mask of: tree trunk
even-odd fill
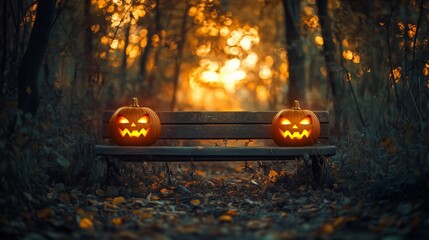
[[[125,38],[125,42],[123,51],[122,55],[121,64],[121,77],[120,88],[122,93],[126,92],[125,91],[126,84],[127,78],[127,48],[129,44],[129,37],[130,33],[131,23],[128,23],[128,26],[126,27]]]
[[[150,51],[152,47],[152,39],[153,35],[157,33],[156,24],[151,24],[150,22],[147,28],[148,28],[148,32],[146,37],[147,39],[147,43],[140,58],[140,75],[143,83],[146,80],[148,72],[147,65],[149,59]],[[159,4],[158,0],[156,0],[155,11],[154,22],[156,23],[159,11],[158,8],[159,8]]]
[[[186,28],[189,8],[190,6],[188,2],[186,2],[186,4],[184,12],[182,18],[181,31],[180,40],[178,44],[178,55],[175,64],[174,74],[173,93],[172,100],[170,106],[171,110],[175,110],[174,109],[176,105],[176,94],[177,92],[180,73],[180,71],[183,55],[183,51],[186,40]]]
[[[302,44],[300,38],[300,0],[283,0],[283,4],[285,16],[286,30],[286,42],[287,54],[289,66],[289,95],[287,99],[287,103],[290,104],[295,100],[305,101],[305,87],[304,64],[304,56],[302,48]]]
[[[33,115],[35,115],[38,109],[40,100],[38,85],[38,75],[43,62],[44,56],[47,48],[52,26],[55,9],[55,0],[45,0],[43,1],[39,1],[37,8],[36,18],[32,30],[26,52],[24,54],[18,77],[18,108]]]
[[[323,40],[323,45],[325,62],[327,71],[327,77],[333,97],[333,102],[335,115],[335,129],[341,129],[340,125],[341,121],[341,115],[342,113],[340,105],[342,101],[341,93],[341,80],[337,72],[338,64],[335,57],[336,53],[336,48],[335,44],[333,40],[333,33],[328,13],[328,0],[318,0],[317,2],[318,12]]]
[[[150,76],[148,76],[148,81],[149,93],[152,94],[154,80],[155,70],[159,70],[158,66],[158,62],[161,48],[165,45],[165,43],[166,39],[163,39],[163,37],[161,33],[161,17],[160,6],[161,2],[160,0],[156,0],[155,15],[155,32],[159,34],[160,42],[161,43],[157,45],[157,48],[154,54],[154,71],[151,72]]]

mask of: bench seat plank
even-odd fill
[[[271,124],[248,124],[244,125],[236,124],[205,124],[203,125],[162,125],[161,134],[158,139],[272,139],[271,128]],[[328,139],[329,133],[329,129],[327,124],[321,124],[320,139]],[[107,138],[110,137],[107,126],[103,129],[103,137]]]
[[[271,124],[272,121],[277,112],[273,111],[258,112],[246,111],[239,111],[235,112],[229,111],[215,111],[217,112],[209,111],[198,112],[188,111],[179,112],[161,111],[156,112],[160,119],[162,124]],[[318,118],[321,123],[329,123],[329,115],[328,111],[314,111]],[[103,117],[103,122],[108,123],[114,111],[112,110],[105,110]]]
[[[282,160],[293,159],[297,157],[301,157],[307,154],[310,156],[323,156],[327,157],[335,155],[336,151],[336,147],[331,145],[326,145],[303,147],[223,147],[189,146],[152,146],[146,147],[140,146],[136,147],[130,146],[96,145],[95,150],[96,154],[101,155],[106,155],[126,157],[131,157],[125,161],[139,161],[143,160],[150,161],[182,161],[186,160],[197,161],[234,161],[257,160]]]

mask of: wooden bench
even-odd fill
[[[321,130],[318,145],[305,147],[279,147],[271,140],[271,122],[277,112],[247,112],[243,111],[233,112],[157,112],[162,125],[160,138],[153,146],[117,146],[112,144],[109,137],[108,124],[113,111],[104,111],[103,122],[103,145],[95,145],[95,153],[100,156],[107,156],[124,161],[155,161],[166,162],[191,161],[195,162],[202,161],[241,161],[264,160],[284,160],[308,157],[312,160],[312,169],[315,182],[319,180],[324,158],[335,155],[336,147],[328,144],[329,140],[329,111],[314,111],[320,120]],[[225,143],[200,146],[202,140],[221,140]],[[236,140],[249,140],[241,146],[224,146]],[[262,141],[263,146],[255,146],[250,140]]]

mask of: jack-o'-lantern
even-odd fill
[[[295,100],[293,109],[285,109],[281,110],[277,113],[273,119],[271,126],[272,139],[280,146],[308,146],[316,144],[320,133],[320,123],[316,115],[312,111],[308,110],[302,110],[299,105],[299,101]]]
[[[152,109],[145,107],[139,107],[137,98],[133,98],[133,105],[121,107],[115,111],[111,117],[109,124],[109,128],[111,139],[118,145],[145,146],[153,145],[157,140],[160,134],[161,124],[157,114]]]

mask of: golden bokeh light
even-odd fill
[[[221,70],[226,71],[232,71],[236,70],[240,68],[241,62],[239,59],[235,58],[232,58],[234,59],[231,59],[227,61],[226,60],[224,67],[223,66]]]
[[[241,53],[240,48],[236,47],[230,47],[229,50],[229,54],[234,55],[239,55]]]
[[[324,42],[323,37],[319,36],[317,36],[314,38],[314,43],[315,41],[316,45],[321,46],[323,46]]]
[[[111,42],[110,47],[113,49],[117,49],[119,46],[119,40],[117,39],[115,39]]]
[[[259,73],[259,77],[262,79],[268,79],[272,77],[272,73],[271,69],[267,66],[263,66],[260,70]]]
[[[249,69],[250,69],[256,66],[256,65],[258,61],[258,55],[255,53],[253,52],[249,54],[248,55],[243,61],[243,67]]]
[[[398,83],[401,77],[401,73],[402,69],[401,67],[398,67],[394,69],[393,69],[391,74],[390,72],[390,77],[392,77],[392,72],[393,74],[393,78],[396,83]]]
[[[219,74],[217,72],[209,70],[210,71],[206,71],[202,72],[201,76],[201,80],[202,79],[206,82],[213,82],[211,83],[218,82],[219,80]]]
[[[353,60],[352,61],[357,64],[360,63],[360,56],[356,54],[353,55]]]
[[[350,50],[344,50],[343,53],[343,57],[347,60],[352,60],[353,58],[353,52]]]
[[[251,49],[252,43],[252,42],[249,38],[245,36],[246,37],[244,37],[240,40],[240,44],[241,48],[247,51]]]
[[[413,24],[408,24],[408,31],[407,33],[410,38],[413,38],[414,37],[417,30],[417,25]]]
[[[221,28],[220,31],[220,35],[224,37],[228,35],[230,32],[228,27],[225,26]]]
[[[267,89],[263,86],[260,85],[256,87],[256,95],[258,99],[258,100],[263,101],[267,101],[269,96],[269,91],[268,93]]]

